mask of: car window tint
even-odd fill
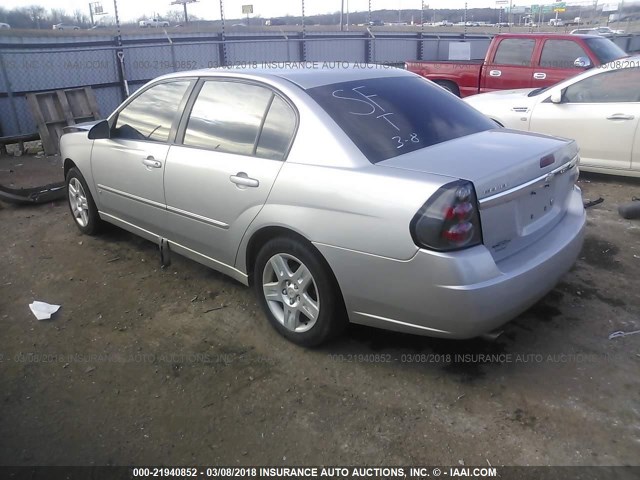
[[[418,77],[406,77],[402,76],[360,80],[321,86],[307,90],[308,94],[327,112],[371,162],[375,163],[422,148],[496,127],[495,123],[437,85]]]
[[[547,40],[544,45],[541,56],[540,63],[540,67],[551,68],[575,68],[574,63],[577,58],[582,57],[588,58],[588,56],[582,47],[574,41],[566,40]]]
[[[495,64],[529,66],[531,63],[531,59],[535,44],[535,40],[531,39],[503,39],[499,45],[494,60]]]
[[[626,68],[602,73],[587,78],[567,87],[564,96],[564,101],[568,103],[595,103],[640,102],[640,90],[637,85],[640,85],[640,68]]]
[[[112,132],[112,138],[118,138],[164,142],[168,141],[171,128],[182,99],[190,84],[188,80],[158,84],[148,89],[138,96],[118,114],[115,126]]]
[[[223,81],[206,81],[203,86],[195,102],[188,121],[183,143],[187,145],[210,149],[223,152],[246,155],[252,155],[262,120],[273,94],[269,89],[260,86],[237,82]]]
[[[284,159],[291,141],[296,125],[296,115],[292,108],[279,96],[275,96],[268,113],[257,145],[256,155],[263,158],[280,160]]]

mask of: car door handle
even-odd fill
[[[500,70],[490,70],[489,75],[492,77],[500,77],[502,73]]]
[[[259,180],[251,178],[244,172],[238,172],[237,174],[229,177],[231,182],[241,187],[252,187],[254,188],[259,186]]]
[[[151,168],[161,168],[163,164],[159,161],[155,160],[153,156],[149,156],[142,160],[142,162],[146,167]]]
[[[542,72],[535,72],[533,75],[534,79],[542,80],[546,79],[547,76],[546,73]]]
[[[632,120],[635,118],[634,115],[620,114],[614,114],[608,117],[607,116],[607,120]]]

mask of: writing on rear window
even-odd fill
[[[494,124],[484,116],[441,88],[419,77],[400,76],[368,79],[325,85],[309,89],[308,93],[333,119],[344,131],[371,163],[375,163],[449,140],[494,128]]]
[[[420,140],[417,133],[413,132],[405,132],[394,122],[395,112],[388,111],[374,100],[378,96],[376,93],[367,91],[366,85],[361,85],[353,88],[349,92],[343,89],[339,89],[332,92],[332,96],[337,99],[354,102],[350,107],[349,113],[353,115],[362,116],[375,116],[375,118],[386,123],[383,127],[395,134],[389,138],[393,142],[396,149],[401,149],[410,143],[419,144]]]

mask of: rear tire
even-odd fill
[[[436,85],[437,84],[446,90],[450,92],[459,97],[460,97],[460,91],[458,86],[454,83],[450,81],[435,81]]]
[[[312,247],[295,238],[285,237],[278,237],[267,242],[258,253],[253,274],[253,285],[260,304],[273,327],[282,335],[294,343],[307,347],[317,346],[342,332],[347,323],[342,298],[335,280],[324,260]]]
[[[73,167],[67,172],[66,179],[68,204],[75,224],[83,234],[93,235],[99,232],[103,224],[90,191],[84,178],[77,168]]]

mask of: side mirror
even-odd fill
[[[110,138],[110,126],[107,120],[102,120],[94,125],[89,131],[88,138],[92,140],[99,139],[106,139]]]
[[[556,90],[551,94],[550,99],[550,101],[554,104],[561,104],[562,102],[563,93],[562,90]]]
[[[593,65],[588,57],[578,57],[574,62],[574,66],[578,68],[589,68]]]

